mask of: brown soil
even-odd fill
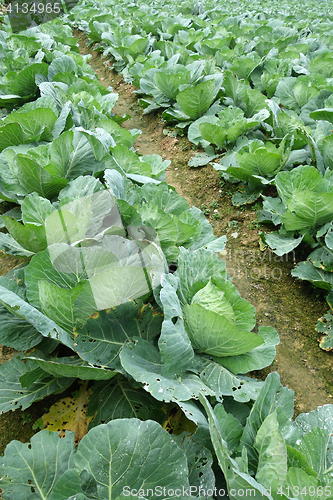
[[[195,168],[188,167],[188,161],[194,154],[193,146],[185,137],[165,135],[162,130],[167,128],[158,115],[143,115],[132,85],[126,84],[121,75],[109,70],[98,53],[87,49],[85,35],[75,32],[82,54],[90,53],[92,57],[89,62],[97,74],[102,85],[113,88],[120,96],[113,110],[118,115],[129,114],[132,118],[122,124],[127,129],[137,128],[143,131],[134,144],[139,154],[160,154],[163,158],[171,160],[166,179],[189,203],[204,210],[217,236],[226,235],[228,239],[225,251],[221,257],[227,262],[227,269],[241,295],[256,307],[258,326],[273,326],[278,331],[280,338],[276,359],[270,367],[252,374],[264,379],[270,371],[279,371],[283,385],[288,385],[295,393],[295,414],[311,411],[321,405],[332,403],[333,388],[332,353],[322,351],[318,346],[318,335],[315,330],[317,319],[325,313],[327,308],[323,293],[309,284],[297,281],[291,277],[290,272],[294,265],[294,255],[280,258],[267,251],[261,252],[259,248],[259,233],[272,228],[260,226],[257,221],[256,210],[250,206],[237,208],[232,205],[231,196],[238,187],[221,182],[217,171],[210,166]],[[19,410],[0,416],[0,455],[7,443],[13,439],[28,441],[34,432],[32,425],[54,403],[56,397],[34,404],[24,412]],[[3,275],[22,261],[10,256],[0,254],[0,274]],[[13,350],[0,346],[0,364],[15,354]],[[296,259],[303,260],[299,253]]]

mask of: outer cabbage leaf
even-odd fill
[[[263,385],[263,382],[255,379],[244,376],[236,376],[219,363],[211,362],[206,365],[204,369],[200,374],[200,376],[205,383],[213,390],[217,399],[221,401],[223,400],[223,396],[232,396],[236,402],[246,402],[256,399]],[[223,362],[223,358],[219,359]]]
[[[314,266],[309,260],[298,263],[297,267],[291,271],[292,276],[305,280],[310,281],[314,285],[320,288],[327,290],[331,290],[333,286],[333,273],[327,272]]]
[[[45,250],[46,246],[46,241],[42,242],[37,236],[33,228],[24,225],[19,222],[13,218],[9,216],[3,215],[2,219],[6,227],[10,234],[15,240],[19,245],[30,252],[35,253]]]
[[[249,372],[262,369],[271,364],[274,360],[276,355],[276,351],[275,347],[280,341],[278,334],[274,328],[270,327],[259,327],[258,334],[263,338],[265,343],[239,356],[224,357],[223,359],[216,359],[216,361],[223,364],[227,369],[236,374]]]
[[[162,424],[165,420],[167,414],[163,410],[164,403],[155,399],[146,391],[133,385],[126,379],[119,376],[107,382],[103,381],[95,382],[90,389],[92,393],[89,398],[88,403],[87,414],[93,418],[89,425],[90,428],[103,423],[107,423],[111,420],[122,418],[138,418],[141,420],[154,420]]]
[[[301,491],[310,491],[315,493],[318,491],[320,492],[323,488],[318,479],[310,475],[301,468],[290,467],[288,471],[287,477],[284,488],[290,488],[291,491],[297,491],[297,487]],[[319,500],[320,496],[312,495],[312,499]]]
[[[300,440],[292,444],[304,454],[308,462],[323,481],[328,479],[332,480],[333,475],[331,470],[329,470],[333,461],[332,439],[333,419],[333,405],[328,404],[320,407],[308,413],[301,414],[294,420],[298,427],[302,432],[302,436]]]
[[[48,318],[43,314],[16,294],[8,290],[2,286],[0,286],[0,303],[3,305],[18,318],[25,320],[35,328],[40,333],[45,337],[51,338],[61,342],[71,349],[73,348],[73,342],[69,334],[65,331],[53,321]]]
[[[304,166],[302,165],[295,168],[291,171],[278,173],[275,180],[278,193],[285,207],[288,208],[288,201],[298,192],[311,191],[319,193],[326,193],[329,189],[329,183],[314,166]]]
[[[10,234],[4,233],[0,233],[0,249],[6,253],[10,255],[19,256],[29,257],[35,254],[34,253],[27,250],[20,245],[18,243]]]
[[[86,272],[76,273],[62,272],[53,265],[50,259],[50,255],[48,250],[43,251],[34,256],[28,265],[25,269],[25,281],[27,292],[27,297],[30,303],[36,307],[41,309],[41,304],[39,294],[39,281],[44,281],[52,283],[52,285],[68,289],[74,288],[81,281],[87,279]]]
[[[209,146],[210,142],[202,137],[200,130],[200,124],[207,123],[215,125],[218,123],[218,117],[214,115],[210,115],[206,114],[198,119],[189,126],[188,133],[188,138],[193,144],[197,145],[200,143],[203,148]]]
[[[7,116],[4,123],[17,123],[20,125],[24,135],[24,139],[21,143],[28,143],[42,141],[52,141],[52,131],[58,116],[50,109],[40,107],[25,113],[14,112]]]
[[[172,286],[170,282],[172,277],[169,274],[169,280],[166,279],[162,280],[162,288],[160,294],[160,300],[163,306],[164,316],[164,320],[162,326],[161,334],[158,342],[161,355],[161,359],[163,363],[163,375],[168,376],[176,374],[182,375],[193,363],[194,353],[190,340],[185,330],[180,302],[176,293],[177,286]]]
[[[156,68],[148,70],[145,75],[140,81],[140,88],[145,94],[152,95],[158,104],[163,103],[169,100],[175,100],[177,95],[179,92],[179,86],[185,84],[190,83],[191,76],[191,72],[181,65],[177,64],[168,68],[158,69]]]
[[[151,393],[153,397],[161,401],[187,401],[191,399],[197,399],[200,392],[209,395],[216,395],[200,378],[193,374],[187,374],[178,378],[162,376],[162,368],[163,366],[159,352],[151,343],[141,339],[136,339],[133,344],[129,344],[124,347],[120,354],[121,363],[124,369],[136,380],[144,384],[144,388],[147,392]]]
[[[293,391],[281,385],[279,376],[277,372],[273,372],[268,375],[262,389],[252,408],[242,435],[241,442],[246,448],[250,466],[252,470],[257,470],[259,457],[258,451],[255,445],[256,436],[265,419],[271,414],[276,411],[277,419],[280,429],[285,425],[291,423],[291,419],[293,415],[294,397]]]
[[[0,395],[0,413],[2,413],[15,410],[19,408],[26,409],[35,401],[40,400],[49,395],[57,391],[62,392],[73,383],[74,378],[63,378],[51,376],[44,372],[41,373],[41,376],[27,387],[23,387],[20,381],[21,377],[35,369],[35,365],[29,361],[23,362],[21,358],[17,356],[0,365],[0,378],[1,382]]]
[[[214,414],[219,424],[223,438],[226,441],[228,449],[232,454],[239,445],[241,436],[243,431],[243,427],[237,418],[236,418],[231,414],[226,412],[222,404],[217,404],[214,408]]]
[[[281,162],[282,156],[277,152],[272,152],[263,147],[259,147],[253,152],[236,154],[236,158],[239,168],[229,167],[227,172],[242,180],[249,181],[250,179],[253,184],[260,184],[260,180],[256,180],[252,178],[255,175],[270,179],[274,177],[279,171],[282,166]]]
[[[45,372],[55,377],[63,377],[78,378],[82,380],[108,380],[115,376],[116,372],[97,367],[92,366],[78,357],[62,357],[58,358],[54,357],[41,357],[30,355],[23,358],[29,361],[29,365],[39,367]]]
[[[6,148],[12,146],[17,146],[24,143],[25,141],[24,135],[23,131],[21,127],[18,123],[9,123],[11,124],[4,125],[0,127],[0,151],[2,151]]]
[[[80,357],[92,364],[110,368],[119,367],[119,361],[118,357],[124,345],[134,337],[140,337],[148,341],[154,339],[161,332],[162,315],[152,309],[150,305],[144,305],[140,302],[130,301],[117,307],[94,313],[81,328],[77,326],[74,331],[76,347],[75,348]]]
[[[265,244],[267,244],[273,251],[276,255],[281,256],[287,254],[293,250],[302,242],[303,236],[298,237],[300,238],[289,237],[283,236],[276,232],[270,233],[265,233],[261,237]]]
[[[285,227],[288,231],[303,230],[313,230],[318,227],[329,222],[333,219],[333,193],[321,193],[308,191],[300,192],[295,193],[288,203],[288,211],[283,215],[281,220]]]
[[[254,446],[259,453],[258,466],[255,478],[267,488],[271,488],[273,495],[276,494],[277,490],[284,485],[287,475],[287,451],[285,441],[279,429],[276,412],[272,412],[265,419],[258,431],[255,439]]]
[[[241,500],[244,491],[251,491],[251,496],[253,492],[255,498],[262,498],[263,494],[264,486],[252,478],[247,472],[246,454],[244,454],[236,460],[232,458],[227,443],[223,438],[222,431],[218,420],[207,399],[200,395],[200,401],[204,407],[208,415],[209,426],[211,439],[218,461],[227,483],[229,497],[232,499]],[[273,500],[273,498],[270,494],[265,492],[265,496],[269,500]],[[238,493],[242,490],[242,494]]]
[[[123,492],[125,487],[138,490],[143,489],[153,489],[158,486],[176,489],[181,485],[189,489],[187,460],[184,452],[180,449],[167,432],[156,422],[150,420],[142,422],[136,419],[118,419],[92,428],[79,444],[75,459],[75,466],[81,477],[89,479],[83,486],[83,491],[92,490],[102,498],[112,498],[116,498]]]
[[[37,331],[35,327],[25,320],[16,317],[3,306],[0,306],[0,340],[1,344],[15,349],[18,351],[25,351],[39,344],[43,338],[41,334]]]
[[[74,495],[77,500],[82,500],[86,498],[82,493],[78,471],[74,470],[74,433],[67,433],[61,440],[58,433],[43,430],[31,438],[31,443],[21,443],[15,440],[7,446],[4,458],[4,476],[1,483],[6,495],[18,498],[29,498],[32,491],[41,498],[56,498],[60,500],[66,500]]]
[[[245,118],[244,113],[239,107],[229,107],[222,110],[219,114],[219,119],[216,124],[204,123],[200,124],[199,127],[200,132],[203,138],[211,143],[216,144],[220,149],[224,147],[225,142],[235,142],[238,137],[259,124],[263,120],[269,116],[269,112],[267,110],[263,110],[259,113],[251,118]]]
[[[90,144],[84,135],[79,132],[68,131],[63,133],[48,146],[42,145],[28,150],[26,154],[19,153],[15,156],[12,168],[16,178],[21,186],[28,192],[35,192],[41,196],[49,199],[67,185],[68,181],[82,174],[103,170],[105,166],[102,162],[96,161],[94,153]]]

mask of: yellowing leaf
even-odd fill
[[[60,438],[64,435],[66,431],[75,431],[75,444],[77,445],[85,434],[88,432],[88,426],[93,417],[87,417],[86,414],[88,398],[91,392],[87,388],[87,382],[81,386],[77,397],[68,397],[60,400],[50,407],[49,412],[43,415],[42,418],[45,428],[51,431],[59,432]]]
[[[194,433],[197,427],[195,423],[189,420],[183,412],[178,406],[172,405],[164,405],[164,411],[166,411],[167,415],[166,419],[163,425],[163,427],[169,434],[173,434],[178,435],[185,431],[190,433]]]

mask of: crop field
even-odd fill
[[[206,499],[333,500],[333,377],[333,7],[331,1],[232,0],[228,2],[161,0],[83,0],[79,2],[39,3],[2,5],[0,34],[0,499],[108,500]]]

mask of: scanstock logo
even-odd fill
[[[151,294],[152,290],[160,285],[163,274],[168,271],[167,264],[154,229],[137,224],[133,221],[136,211],[128,204],[128,210],[124,217],[124,222],[117,205],[117,200],[109,190],[103,190],[74,200],[69,203],[65,203],[47,217],[45,226],[49,253],[53,268],[60,273],[67,273],[69,280],[73,276],[84,288],[80,297],[92,313],[96,311],[114,307],[129,301]]]
[[[69,12],[78,2],[78,0],[17,0],[6,4],[6,11],[8,15],[12,30],[15,33],[19,32],[26,29],[31,28],[52,20],[60,16]]]

